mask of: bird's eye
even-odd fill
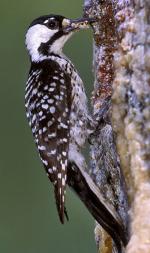
[[[48,28],[53,29],[59,28],[58,27],[59,25],[57,20],[53,19],[50,19],[46,24]]]

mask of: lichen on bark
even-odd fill
[[[125,190],[124,179],[125,177],[130,208],[130,224],[129,228],[130,238],[126,252],[131,253],[142,252],[146,253],[150,252],[150,223],[149,219],[150,209],[150,139],[149,133],[150,127],[149,121],[150,117],[150,20],[149,9],[150,11],[150,2],[147,0],[136,0],[132,1],[128,0],[84,0],[84,16],[96,16],[98,21],[94,26],[94,50],[93,59],[95,82],[94,81],[93,104],[93,111],[94,115],[98,114],[101,119],[98,130],[93,138],[93,145],[91,149],[91,176],[108,202],[114,206],[121,217],[127,229],[128,217],[128,207]],[[96,238],[101,252],[112,252],[112,245],[109,237],[99,225],[95,228],[96,234]],[[123,171],[123,177],[121,170]]]
[[[150,67],[150,18],[148,10],[150,6],[148,1],[141,0],[141,1],[128,2],[128,6],[122,4],[122,8],[116,13],[116,20],[118,21],[119,47],[115,56],[115,79],[113,84],[112,111],[112,116],[113,128],[116,134],[117,148],[126,179],[129,199],[130,199],[131,237],[127,248],[127,252],[134,253],[138,252],[143,253],[150,252],[150,223],[149,219],[150,207],[150,160],[150,138],[149,134],[150,124],[149,122],[150,118]]]

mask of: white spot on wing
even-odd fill
[[[54,106],[52,106],[51,108],[50,106],[50,111],[52,114],[55,113],[55,109],[56,110]]]
[[[49,88],[49,91],[52,92],[54,91],[54,88]]]
[[[42,116],[43,115],[43,111],[40,111],[39,114],[39,116]]]
[[[65,129],[69,128],[67,127],[69,126],[63,123],[60,123],[60,126]]]
[[[48,171],[51,175],[53,172],[54,171],[50,168],[49,167]]]
[[[62,185],[65,186],[65,180],[66,179],[62,178]]]
[[[42,160],[43,164],[47,166],[48,164],[49,163],[45,160]]]
[[[47,137],[51,138],[56,137],[56,133],[52,133],[47,135],[49,136]]]
[[[47,128],[45,127],[43,127],[43,133],[47,131]]]
[[[60,79],[60,81],[63,85],[64,83],[64,79]]]
[[[62,199],[62,201],[65,202],[65,199],[63,194]]]
[[[58,179],[61,179],[62,176],[61,173],[58,173]]]
[[[50,104],[53,104],[54,103],[54,99],[49,99],[46,101]]]
[[[38,146],[39,150],[43,151],[46,150],[45,146]]]
[[[56,87],[56,83],[53,82],[49,85],[52,87]]]
[[[48,105],[46,104],[42,104],[42,108],[44,109],[48,109]]]
[[[47,154],[50,155],[55,155],[56,154],[56,150],[52,150]]]

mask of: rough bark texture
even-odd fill
[[[111,106],[112,86],[114,78],[114,70],[113,57],[118,45],[118,38],[115,19],[115,12],[114,3],[107,1],[92,0],[90,1],[85,1],[84,10],[85,16],[98,16],[98,21],[94,26],[94,69],[95,79],[93,97],[93,109],[95,117],[100,117],[99,126],[92,140],[91,155],[92,159],[90,172],[93,179],[98,186],[105,199],[114,207],[120,216],[126,230],[127,230],[128,218],[128,207],[125,186],[124,181],[120,167],[120,161],[116,149],[112,127],[111,122],[111,116],[110,112]],[[113,244],[108,234],[97,224],[95,231],[95,236],[100,252],[112,252]]]
[[[150,19],[150,4],[149,0],[137,0],[130,2],[130,0],[84,0],[84,15],[89,16],[98,16],[98,22],[94,26],[94,69],[95,79],[93,97],[93,101],[94,115],[97,115],[101,118],[98,130],[93,138],[91,152],[92,160],[91,175],[108,202],[114,206],[121,217],[127,230],[128,218],[128,206],[124,181],[121,170],[122,169],[126,182],[129,202],[130,200],[130,240],[126,250],[129,253],[143,252],[146,253],[150,252],[150,221],[149,217],[150,213],[150,156],[150,138],[148,134],[150,127],[149,118],[150,120]],[[112,244],[111,239],[98,224],[95,229],[96,239],[99,249],[103,253],[112,252]]]
[[[122,5],[122,9],[116,13],[116,18],[118,22],[119,44],[118,52],[115,55],[115,68],[116,68],[114,84],[113,84],[112,111],[113,127],[116,133],[117,149],[120,156],[121,163],[124,173],[126,176],[127,187],[131,205],[130,211],[131,221],[131,238],[127,248],[128,253],[138,252],[142,253],[146,253],[150,252],[150,221],[149,217],[150,213],[150,149],[150,138],[149,134],[150,124],[150,48],[150,17],[149,13],[150,9],[150,2],[142,0],[128,3],[128,6]]]

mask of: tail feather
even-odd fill
[[[54,186],[54,191],[55,195],[56,205],[59,217],[60,220],[63,225],[65,221],[65,216],[68,221],[69,219],[65,205],[65,193],[64,188],[59,187],[58,184]]]
[[[88,209],[89,211],[99,224],[110,234],[114,241],[116,245],[118,252],[121,253],[123,247],[122,243],[126,246],[128,240],[126,235],[125,230],[120,218],[112,206],[109,205],[104,199],[99,190],[90,177],[85,171],[80,168],[79,170],[78,166],[73,162],[70,162],[67,175],[67,181],[68,185],[72,188],[83,202]]]

